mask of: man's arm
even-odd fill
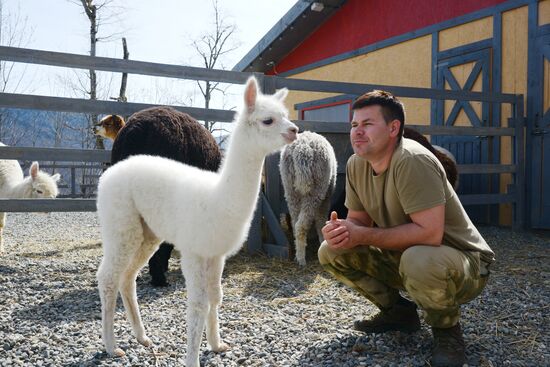
[[[410,214],[412,222],[390,228],[371,228],[372,221],[366,212],[349,210],[346,220],[330,220],[323,229],[323,233],[329,245],[335,248],[352,248],[359,245],[370,245],[388,250],[403,251],[412,246],[420,244],[426,245],[439,246],[442,241],[444,230],[444,214],[445,208],[443,204],[435,207],[423,210]]]

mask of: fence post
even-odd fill
[[[76,196],[76,170],[73,166],[71,169],[71,197],[75,198]]]
[[[262,234],[262,209],[261,194],[260,194],[257,201],[255,210],[249,231],[248,237],[246,243],[246,251],[250,254],[254,255],[263,251]]]
[[[284,195],[282,191],[282,187],[280,181],[279,165],[280,153],[275,153],[266,157],[264,166],[265,184],[265,197],[267,200],[263,205],[269,205],[273,213],[274,218],[268,222],[270,229],[266,234],[267,243],[276,243],[276,250],[274,247],[266,248],[268,255],[281,256],[281,253],[288,253],[288,242],[281,243],[280,236],[275,237],[272,233],[283,233],[278,221],[281,213],[281,205]],[[262,93],[267,94],[273,94],[276,90],[275,86],[276,80],[271,76],[261,75],[255,75],[261,87]],[[286,248],[281,250],[281,245]],[[277,251],[272,251],[274,249]]]
[[[515,184],[517,189],[516,196],[515,211],[513,221],[513,230],[522,230],[526,229],[526,216],[527,214],[525,210],[526,206],[525,167],[525,120],[523,115],[524,107],[524,102],[523,95],[517,95],[513,104],[511,105],[515,129],[515,138],[516,142],[515,147],[516,172],[515,179]]]

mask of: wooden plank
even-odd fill
[[[438,59],[445,59],[450,58],[461,55],[478,51],[490,48],[493,44],[493,39],[491,38],[478,41],[469,43],[464,45],[444,50],[439,52]]]
[[[244,84],[251,73],[240,72],[216,69],[210,69],[195,67],[175,65],[102,57],[95,57],[84,55],[46,51],[12,47],[0,46],[0,60],[54,66],[70,68],[86,69],[90,69],[98,71],[125,72],[135,74],[193,80],[207,80],[226,83]]]
[[[208,80],[229,83],[244,84],[247,78],[253,74],[231,71],[174,65],[170,65],[130,60],[72,54],[12,47],[0,46],[0,59],[7,61],[20,62],[55,66],[118,72],[125,72],[137,74],[158,76],[192,80]],[[515,95],[509,94],[500,94],[465,91],[452,91],[427,88],[404,87],[383,85],[321,81],[302,79],[294,79],[271,76],[264,77],[273,79],[272,85],[277,88],[285,87],[295,90],[362,94],[365,90],[380,89],[386,90],[403,97],[419,98],[450,99],[510,103],[514,102]]]
[[[418,125],[404,125],[414,129],[423,134],[430,135],[440,135],[463,136],[515,136],[516,132],[514,128],[488,127],[476,127],[454,126]]]
[[[457,170],[460,175],[465,174],[483,174],[506,173],[515,173],[517,169],[516,165],[487,164],[465,164],[463,165],[457,165]]]
[[[49,161],[64,161],[87,162],[103,162],[110,163],[110,158],[111,152],[107,150],[78,149],[60,148],[46,148],[24,147],[0,146],[0,159],[12,159],[24,161],[26,160]]]
[[[280,154],[276,153],[270,155],[266,158],[264,166],[265,180],[265,195],[276,218],[279,217],[281,210],[281,206],[280,204],[283,199],[284,195],[281,183],[279,168],[279,164]]]
[[[79,212],[96,211],[96,199],[0,199],[0,212]]]
[[[266,253],[269,257],[272,257],[284,259],[289,259],[289,251],[288,247],[284,247],[272,244],[267,243],[263,245],[263,246]]]
[[[500,204],[516,202],[518,196],[514,194],[469,194],[467,195],[460,195],[459,198],[463,205],[479,205],[496,204]]]
[[[516,98],[516,103],[512,106],[513,114],[515,120],[514,125],[517,132],[515,142],[516,146],[515,147],[514,157],[517,165],[517,173],[515,176],[515,181],[517,189],[517,196],[515,208],[513,227],[514,230],[525,230],[527,226],[525,225],[530,222],[526,208],[527,207],[526,200],[531,196],[527,194],[526,177],[525,160],[526,156],[525,149],[525,141],[524,130],[526,122],[524,118],[524,100],[523,95],[518,95]]]
[[[137,111],[156,106],[158,106],[153,104],[136,103],[128,102],[124,103],[112,101],[102,101],[71,98],[53,97],[21,94],[5,93],[0,93],[0,107],[10,108],[33,109],[52,111],[57,111],[81,113],[111,114],[130,115]],[[236,111],[178,106],[169,106],[175,109],[188,114],[199,120],[206,120],[222,122],[231,122]]]
[[[262,191],[261,195],[262,212],[267,224],[269,229],[275,240],[278,246],[289,247],[288,240],[284,232],[281,227],[278,219],[271,208],[270,204],[265,196]]]
[[[102,169],[108,167],[105,165],[101,164],[101,162],[96,162],[98,163],[97,165],[75,164],[40,164],[40,168],[43,169],[45,168],[50,169],[63,169],[67,168],[74,169]]]
[[[246,242],[246,251],[250,254],[255,254],[263,252],[262,243],[262,220],[261,222],[262,214],[262,202],[260,197],[259,197],[256,204],[256,208],[251,224]]]
[[[294,123],[299,127],[300,131],[311,131],[319,133],[336,133],[349,134],[350,128],[349,122],[327,122],[313,121],[293,120]]]
[[[472,127],[450,126],[420,125],[404,125],[414,129],[423,134],[430,135],[470,136],[515,136],[516,132],[515,128],[485,127]],[[349,121],[335,122],[292,120],[300,129],[300,131],[313,131],[319,133],[336,133],[349,134],[350,129],[350,125]]]
[[[297,79],[272,76],[275,80],[275,85],[277,89],[285,87],[291,90],[323,92],[342,93],[361,95],[366,91],[376,89],[384,90],[392,93],[400,97],[421,98],[426,98],[442,100],[447,99],[476,101],[480,101],[500,103],[513,103],[515,99],[515,95],[511,94],[500,94],[480,92],[462,91],[455,91],[439,89],[408,87],[382,85],[321,81],[317,80]]]

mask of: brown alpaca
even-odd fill
[[[125,121],[123,117],[118,115],[108,115],[101,120],[97,125],[94,125],[93,130],[94,134],[108,139],[115,140],[118,133],[125,125]]]

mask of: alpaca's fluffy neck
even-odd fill
[[[233,210],[245,211],[248,209],[253,210],[257,197],[260,184],[262,167],[266,154],[256,147],[247,133],[247,127],[237,122],[237,126],[233,132],[226,152],[225,157],[219,172],[220,176],[218,191],[221,195],[227,207]]]
[[[26,177],[21,181],[16,183],[12,186],[10,187],[8,196],[15,199],[22,198],[31,198],[32,192],[32,181],[31,177]]]

